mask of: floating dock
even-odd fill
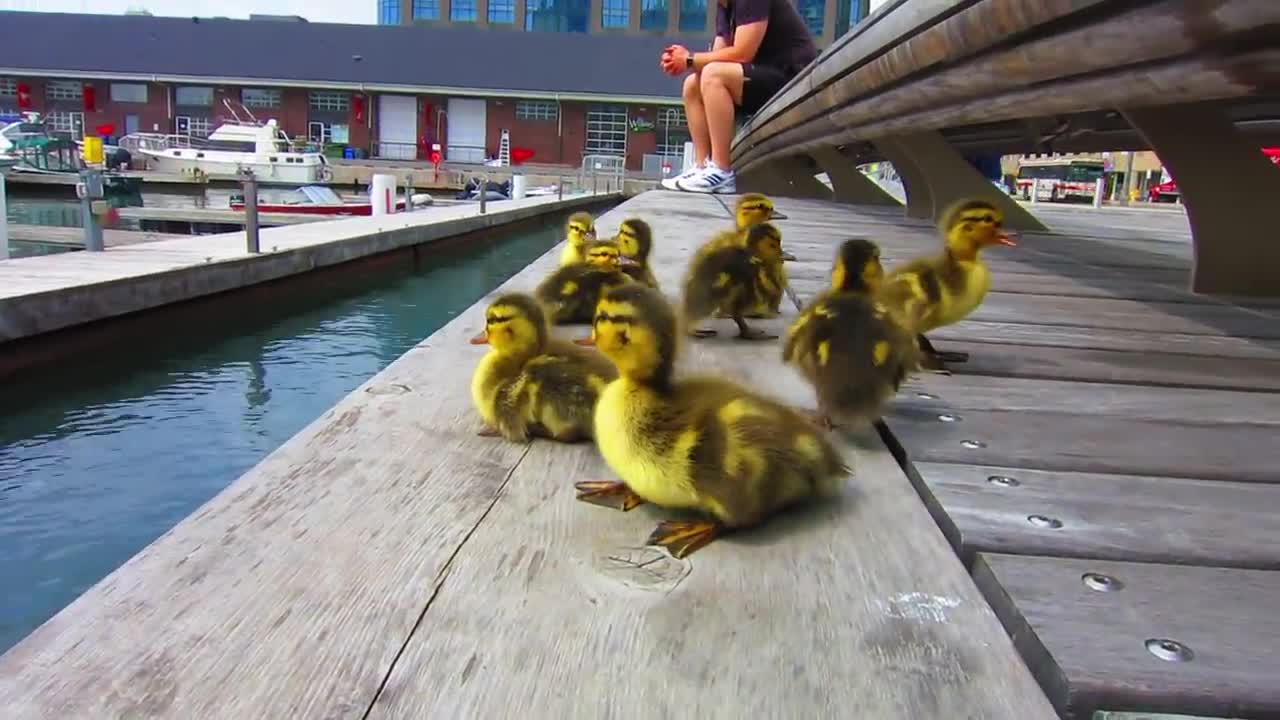
[[[0,701],[10,717],[502,717],[523,706],[543,717],[796,717],[1050,719],[1071,695],[1078,707],[1266,717],[1279,711],[1272,606],[1280,557],[1278,417],[1280,340],[1277,305],[1195,296],[1184,291],[1190,247],[1183,219],[1175,214],[1039,210],[1054,232],[1023,234],[1019,248],[989,250],[994,290],[972,318],[930,335],[938,348],[972,353],[950,376],[917,375],[896,398],[883,430],[836,434],[855,468],[842,501],[787,513],[752,531],[726,536],[683,561],[641,544],[663,513],[647,505],[625,514],[574,501],[573,481],[611,477],[591,444],[512,443],[481,436],[467,385],[483,349],[466,341],[483,327],[483,308],[498,292],[532,289],[557,263],[554,249],[361,386],[204,506],[0,657]],[[779,198],[792,283],[805,300],[825,286],[837,243],[859,234],[881,243],[887,266],[940,246],[935,229],[900,210]],[[732,221],[716,197],[656,192],[634,198],[596,221],[602,237],[631,215],[649,220],[655,230],[655,270],[666,294],[674,297],[692,248]],[[740,343],[724,319],[721,338],[686,342],[681,368],[732,377],[796,405],[813,407],[813,390],[780,363],[780,342]],[[759,325],[780,334],[797,313],[784,302],[783,317]]]
[[[84,230],[80,228],[46,226],[42,225],[10,224],[8,227],[10,239],[14,240],[80,248],[84,248]],[[138,231],[103,229],[103,238],[105,247],[113,247],[181,238],[185,236],[174,234]]]

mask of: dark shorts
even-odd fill
[[[739,114],[750,115],[756,112],[785,85],[789,82],[795,74],[772,66],[743,63],[744,81],[742,97],[742,102],[738,110]]]

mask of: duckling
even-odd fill
[[[594,220],[590,214],[585,212],[574,212],[568,219],[566,226],[566,243],[561,253],[560,262],[561,266],[584,262],[586,258],[586,247],[595,240],[595,233]]]
[[[594,416],[594,437],[601,455],[620,481],[576,482],[579,500],[627,511],[646,501],[665,508],[697,510],[709,517],[700,521],[662,521],[649,537],[648,544],[666,547],[677,558],[685,557],[725,532],[758,524],[781,508],[806,499],[838,494],[850,470],[836,448],[799,411],[719,377],[673,377],[680,333],[674,310],[659,291],[634,283],[608,290],[597,307],[591,337],[577,342],[596,345],[617,367],[620,376],[602,391]]]
[[[746,246],[729,245],[704,253],[696,253],[691,262],[684,281],[683,315],[687,328],[691,328],[717,310],[734,319],[739,329],[738,339],[772,339],[778,337],[761,330],[749,328],[743,316],[753,308],[775,306],[780,300],[787,281],[782,266],[780,234],[772,224],[765,223],[746,229]],[[718,334],[713,329],[691,330],[694,337],[710,337]]]
[[[787,216],[778,212],[770,198],[760,193],[749,193],[742,196],[736,204],[734,212],[736,232],[719,233],[710,241],[696,251],[700,253],[706,252],[733,245],[744,246],[746,238],[745,230],[752,226],[765,223],[772,219],[787,219]],[[794,261],[797,257],[783,250],[783,261]]]
[[[857,238],[844,241],[836,254],[831,274],[831,288],[817,296],[789,328],[783,351],[783,361],[797,368],[816,389],[818,411],[815,418],[821,427],[834,428],[833,414],[842,419],[878,419],[886,402],[895,394],[908,373],[919,365],[919,351],[914,334],[903,317],[872,297],[883,279],[879,248],[869,240]]]
[[[631,278],[620,270],[620,254],[617,244],[607,242],[593,243],[586,249],[586,261],[559,267],[534,289],[536,298],[547,307],[552,321],[557,324],[590,323],[594,312],[595,305],[604,289],[624,283],[632,282]]]
[[[919,342],[925,355],[927,368],[946,371],[942,361],[965,362],[969,356],[964,353],[938,354],[922,333],[960,321],[974,310],[984,298],[990,286],[990,271],[979,257],[980,250],[990,245],[1017,246],[1003,229],[1004,214],[988,201],[975,199],[957,202],[943,214],[939,228],[944,238],[944,251],[936,256],[915,259],[893,269],[884,290],[886,302],[899,308],[915,302],[921,321]]]
[[[486,309],[486,330],[470,340],[471,344],[489,344],[492,348],[479,363],[472,377],[471,391],[474,405],[486,424],[480,435],[488,436],[500,435],[511,442],[525,442],[532,436],[547,437],[564,442],[574,442],[590,438],[593,431],[593,410],[600,391],[617,376],[616,367],[603,355],[551,337],[546,315],[535,298],[525,293],[509,293],[499,297]]]
[[[622,256],[632,262],[632,264],[624,264],[621,270],[633,279],[650,287],[658,288],[658,283],[649,266],[649,258],[652,248],[652,231],[647,222],[638,218],[628,218],[621,223],[614,241],[618,246]]]

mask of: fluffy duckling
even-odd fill
[[[728,530],[756,525],[781,508],[811,497],[837,495],[849,470],[837,449],[796,410],[724,379],[713,377],[673,377],[680,332],[673,308],[658,291],[635,283],[609,290],[597,307],[591,339],[578,342],[596,345],[617,367],[620,377],[603,389],[594,414],[594,435],[600,454],[622,481],[578,482],[578,500],[627,511],[646,501],[666,508],[696,510],[710,517],[701,521],[662,521],[648,539],[648,544],[666,547],[677,558],[688,555]]]
[[[536,287],[534,296],[549,309],[551,321],[557,324],[591,323],[596,303],[604,289],[621,284],[631,282],[631,278],[620,270],[620,248],[614,243],[605,242],[593,243],[586,250],[585,262],[561,266]]]
[[[631,264],[624,264],[621,270],[633,279],[650,287],[658,288],[658,283],[649,265],[649,257],[652,250],[652,231],[648,223],[638,218],[628,218],[621,223],[618,232],[613,241],[618,245],[622,257],[631,261]]]
[[[752,226],[762,224],[774,219],[787,219],[787,216],[777,212],[771,199],[761,193],[749,193],[742,196],[736,204],[734,209],[735,227],[736,232],[719,233],[710,241],[698,249],[698,253],[707,252],[731,245],[745,246],[746,230]],[[783,250],[783,259],[787,261],[796,261],[795,256]]]
[[[486,330],[470,340],[472,344],[489,344],[492,348],[479,363],[473,375],[471,389],[474,406],[485,422],[484,436],[501,436],[512,442],[526,442],[531,436],[546,437],[564,442],[574,442],[592,437],[594,407],[600,391],[617,376],[616,368],[603,355],[551,337],[545,313],[534,297],[524,293],[509,293],[499,297],[486,309]]]
[[[561,253],[560,262],[561,266],[585,262],[587,246],[595,240],[595,233],[594,220],[590,214],[585,212],[574,212],[568,219],[566,226],[566,243]]]
[[[974,310],[984,298],[990,286],[990,271],[979,257],[980,250],[991,245],[1017,246],[1003,229],[1004,214],[988,201],[975,199],[956,203],[943,214],[939,227],[944,239],[944,250],[938,255],[909,261],[891,270],[885,289],[885,302],[896,307],[918,306],[913,312],[921,317],[919,341],[930,369],[944,370],[943,361],[964,362],[969,358],[966,353],[937,353],[922,333],[960,321]]]
[[[732,318],[739,327],[739,339],[772,339],[778,336],[747,326],[744,316],[755,308],[777,306],[786,286],[786,276],[782,269],[781,235],[770,222],[748,228],[746,246],[728,245],[703,253],[696,253],[690,264],[684,283],[683,314],[686,327],[691,329],[718,310],[725,316]],[[718,334],[713,329],[691,330],[694,337],[709,337]]]
[[[868,239],[852,239],[844,242],[838,250],[831,273],[831,288],[817,296],[789,328],[783,352],[783,361],[792,365],[815,387],[818,405],[817,422],[828,430],[835,426],[833,416],[843,420],[879,418],[886,402],[894,395],[909,372],[918,367],[919,351],[913,331],[899,314],[872,298],[883,278],[879,248]]]

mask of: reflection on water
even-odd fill
[[[558,231],[550,226],[392,269],[356,269],[319,289],[281,290],[255,315],[242,310],[188,324],[197,328],[158,327],[154,344],[64,363],[40,377],[28,377],[0,389],[0,647],[2,652],[223,488],[372,375],[556,243]]]

